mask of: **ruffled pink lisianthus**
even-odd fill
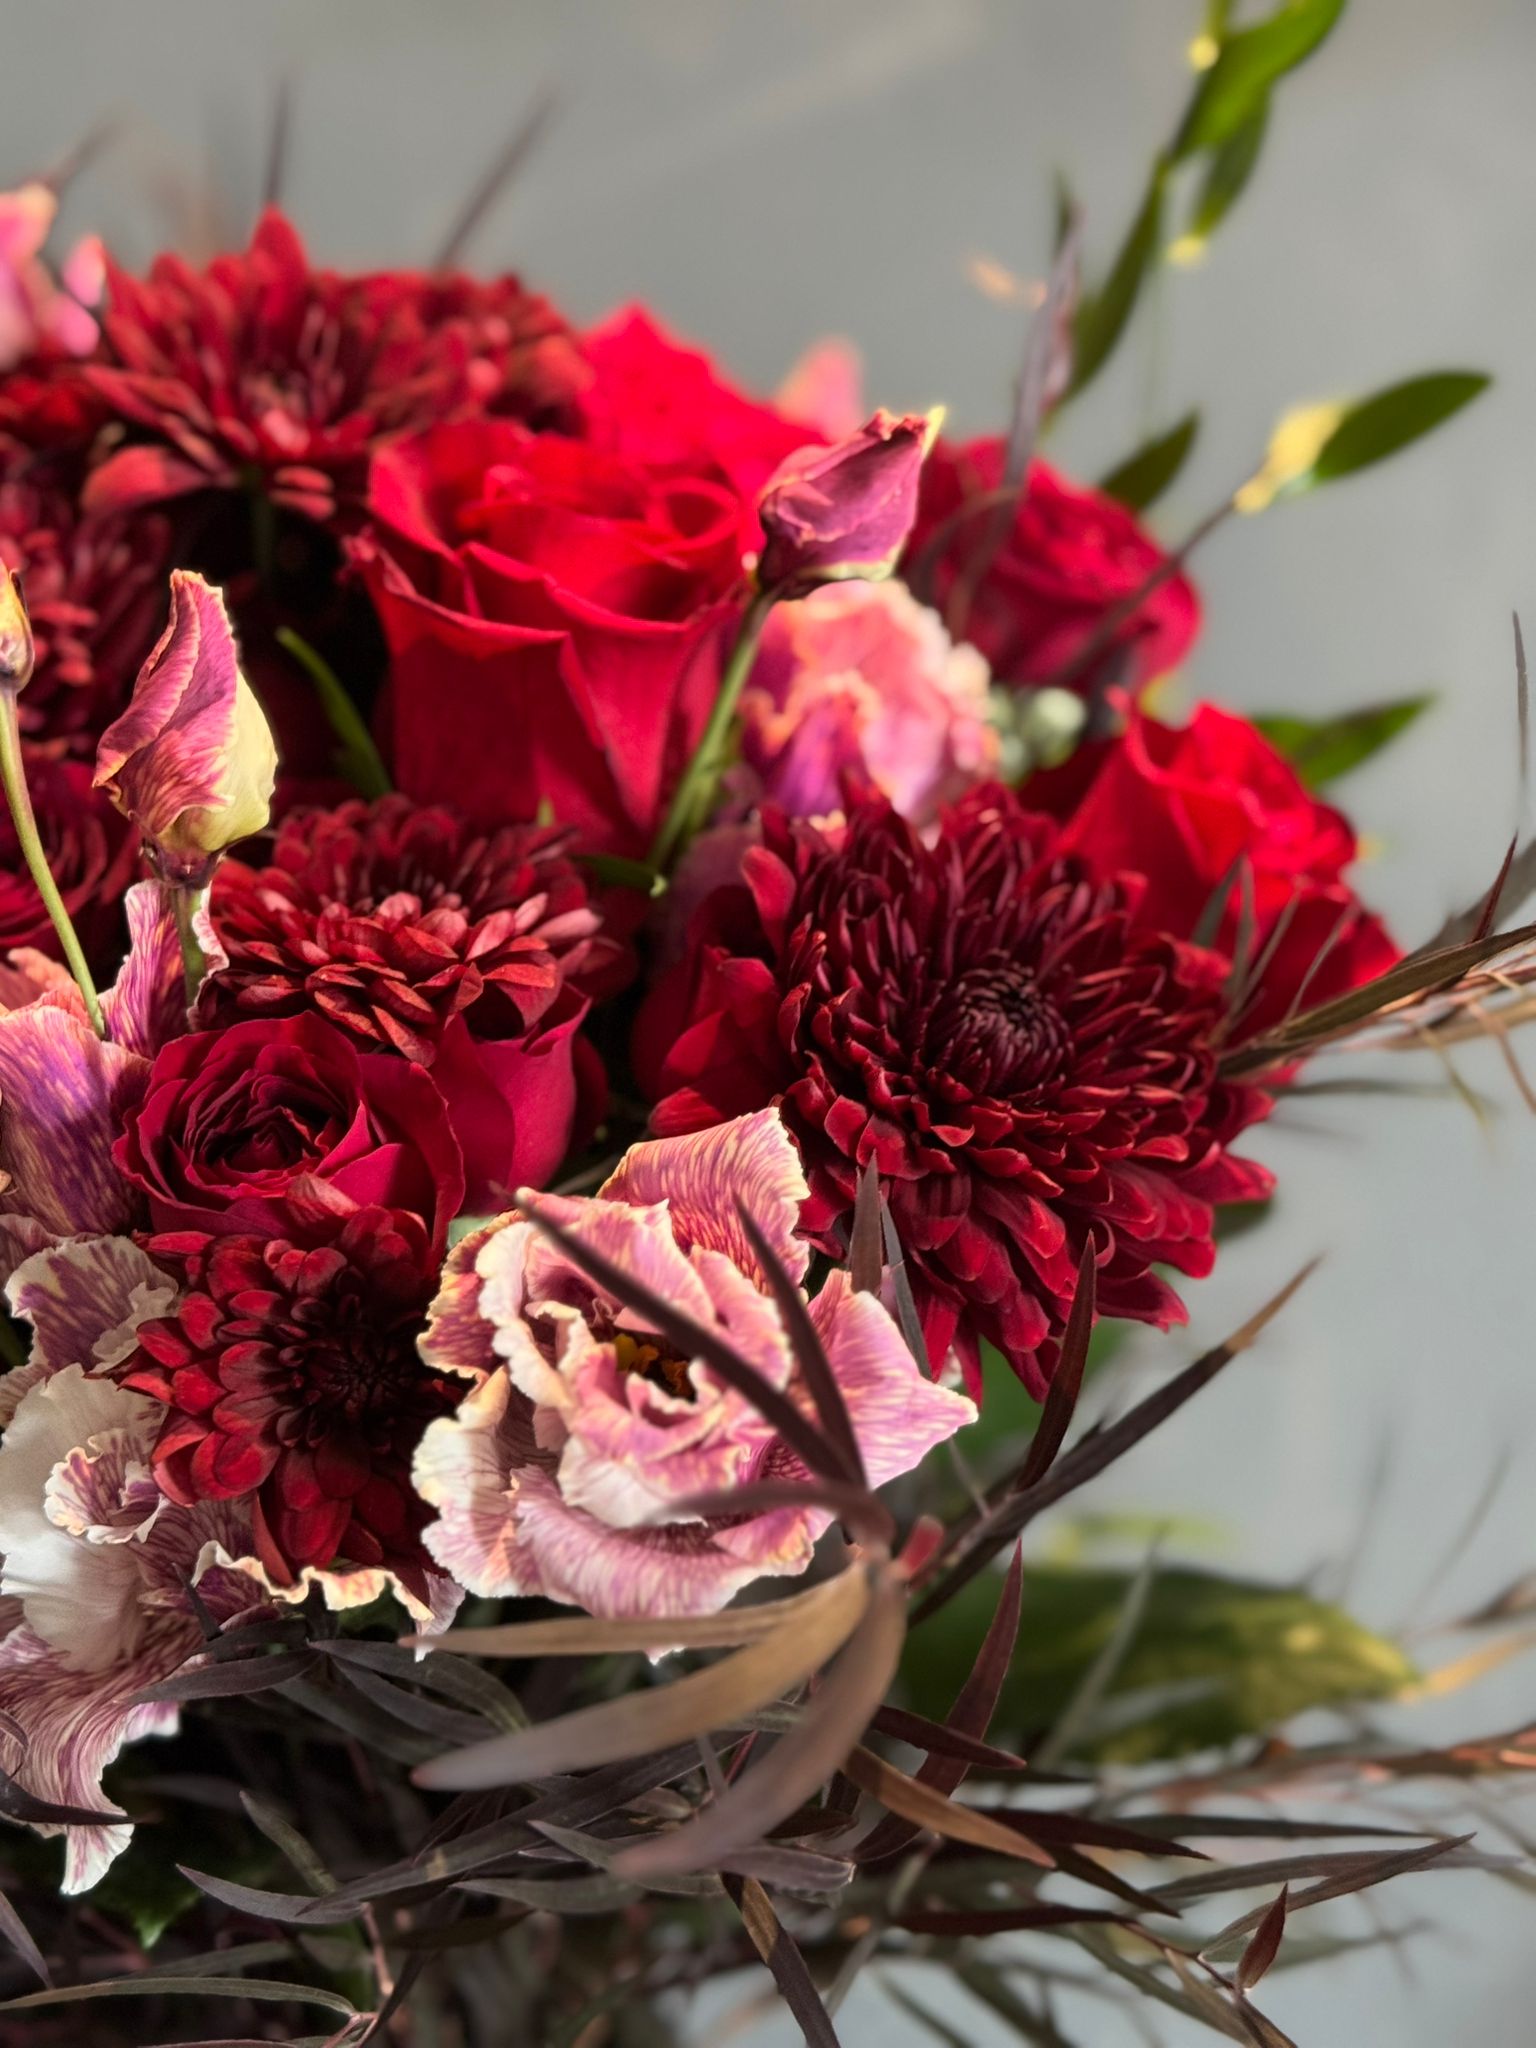
[[[714,1612],[756,1577],[803,1572],[831,1516],[799,1505],[737,1515],[699,1515],[687,1502],[765,1481],[806,1479],[805,1469],[751,1402],[725,1385],[703,1361],[680,1357],[636,1313],[605,1297],[520,1210],[470,1235],[452,1252],[421,1350],[431,1366],[474,1382],[457,1414],[429,1425],[414,1464],[417,1489],[439,1513],[424,1535],[428,1552],[464,1587],[487,1596],[542,1595],[606,1616],[655,1617]],[[774,1385],[811,1413],[786,1330],[737,1215],[739,1199],[792,1277],[802,1281],[810,1255],[796,1228],[807,1185],[779,1114],[770,1109],[694,1136],[633,1146],[594,1199],[540,1199],[539,1211],[730,1342]],[[967,1398],[922,1377],[887,1310],[835,1272],[809,1305],[873,1485],[907,1471],[976,1413]]]
[[[951,641],[936,613],[918,603],[901,583],[854,581],[824,586],[801,601],[777,606],[768,618],[759,655],[741,703],[742,755],[752,797],[776,802],[792,815],[819,816],[841,809],[842,778],[849,773],[874,784],[902,815],[921,828],[934,820],[940,808],[994,770],[997,736],[987,721],[988,669],[977,649]]]

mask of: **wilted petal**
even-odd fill
[[[808,1264],[809,1249],[797,1233],[800,1205],[809,1195],[798,1155],[777,1109],[770,1108],[697,1133],[633,1145],[599,1192],[600,1199],[635,1204],[667,1203],[678,1241],[720,1252],[741,1270],[764,1280],[737,1213],[736,1202],[743,1204],[793,1279],[801,1278]]]
[[[140,672],[129,707],[105,732],[98,747],[94,781],[135,824],[164,876],[187,882],[205,882],[213,859],[226,847],[266,827],[276,770],[276,752],[263,712],[239,670],[235,641],[220,593],[191,571],[171,572],[171,610],[167,628]]]
[[[844,1398],[870,1483],[877,1486],[916,1467],[929,1450],[977,1418],[976,1406],[964,1395],[932,1382],[920,1371],[891,1316],[871,1294],[854,1292],[846,1271],[834,1271],[811,1305],[811,1315]]]

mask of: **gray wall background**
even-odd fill
[[[581,318],[640,295],[749,379],[770,386],[811,337],[840,330],[863,347],[871,400],[901,407],[947,399],[961,428],[1000,419],[1022,316],[981,297],[965,277],[972,251],[1032,274],[1048,243],[1050,170],[1065,167],[1087,205],[1090,258],[1102,262],[1181,100],[1199,0],[534,0],[137,1],[0,0],[0,175],[46,167],[106,111],[126,116],[124,135],[70,195],[69,225],[101,227],[127,255],[144,256],[222,192],[227,224],[242,231],[258,189],[275,80],[293,78],[294,124],[285,196],[319,254],[336,260],[423,260],[520,109],[552,83],[562,108],[535,160],[474,242],[477,261],[517,263]],[[1196,401],[1206,410],[1201,447],[1159,522],[1176,536],[1246,470],[1277,413],[1294,399],[1369,389],[1422,367],[1485,366],[1499,383],[1469,414],[1391,467],[1221,533],[1198,564],[1209,614],[1188,687],[1250,709],[1341,706],[1426,686],[1441,707],[1344,793],[1378,850],[1363,885],[1412,941],[1488,882],[1517,816],[1510,607],[1536,628],[1536,268],[1531,259],[1536,13],[1528,0],[1357,0],[1333,43],[1285,88],[1257,180],[1198,271],[1170,274],[1121,361],[1052,450],[1088,476]],[[1257,1352],[1099,1493],[1098,1504],[1214,1517],[1232,1563],[1305,1574],[1352,1554],[1378,1470],[1374,1524],[1349,1580],[1357,1611],[1383,1627],[1443,1620],[1535,1563],[1536,1383],[1529,1280],[1536,1127],[1487,1049],[1461,1064],[1491,1106],[1482,1123],[1455,1099],[1318,1101],[1278,1118],[1255,1147],[1281,1174],[1277,1213],[1192,1294],[1190,1340],[1142,1350],[1149,1373],[1227,1330],[1317,1249],[1327,1263]],[[1268,2006],[1305,2044],[1530,2040],[1532,1900],[1483,1875],[1409,1880],[1388,1912],[1440,1921],[1406,1963],[1383,1950],[1270,1980]],[[1536,1663],[1416,1713],[1426,1734],[1485,1733],[1536,1709]],[[845,2040],[905,2039],[903,2018],[870,1986],[843,2011]],[[1500,1479],[1481,1529],[1427,1600],[1424,1585],[1494,1472]],[[950,2022],[981,2043],[990,2023],[956,2002]],[[1080,2033],[1105,2048],[1122,2037],[1102,2018]],[[1335,1924],[1363,1933],[1368,1919],[1348,1906]]]

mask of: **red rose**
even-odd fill
[[[1000,683],[1041,684],[1081,651],[1107,618],[1157,570],[1166,557],[1126,508],[1098,493],[1069,483],[1040,461],[1029,472],[1028,490],[956,630],[983,651]],[[989,536],[985,511],[959,521],[953,517],[968,500],[1001,487],[1006,449],[1000,437],[961,445],[939,443],[925,465],[919,518],[909,553],[909,564],[921,563],[933,552],[931,591],[924,591],[947,617],[959,577]],[[1083,692],[1105,681],[1135,688],[1178,665],[1196,636],[1200,620],[1199,598],[1188,579],[1175,573],[1164,582],[1121,624],[1102,653],[1067,680]]]
[[[369,501],[375,532],[356,551],[384,630],[392,662],[385,727],[399,785],[418,801],[451,801],[487,827],[550,807],[559,826],[578,828],[588,845],[630,853],[645,850],[673,779],[696,743],[716,687],[721,642],[750,533],[743,503],[723,482],[659,469],[588,444],[499,421],[443,428],[379,452],[371,469]]]
[[[1400,954],[1380,920],[1361,906],[1343,875],[1359,849],[1348,820],[1308,791],[1290,765],[1245,719],[1203,704],[1184,727],[1173,728],[1135,711],[1121,736],[1083,748],[1064,769],[1029,782],[1029,801],[1064,818],[1061,848],[1082,857],[1100,875],[1135,869],[1147,880],[1137,917],[1142,925],[1189,938],[1201,926],[1218,891],[1225,888],[1225,905],[1212,942],[1230,956],[1236,948],[1250,874],[1254,928],[1248,958],[1258,978],[1237,1022],[1241,1036],[1277,1023],[1296,1002],[1319,1003],[1388,969]]]
[[[731,387],[721,379],[707,356],[672,339],[641,309],[631,308],[613,316],[585,339],[584,352],[592,377],[582,399],[584,438],[625,460],[662,473],[704,477],[727,485],[745,505],[753,506],[771,476],[787,458],[826,437],[814,420],[792,417]]]
[[[383,1206],[420,1217],[439,1255],[464,1191],[463,1168],[441,1093],[425,1071],[387,1055],[360,1055],[346,1036],[318,1017],[305,1015],[186,1035],[167,1044],[153,1062],[145,1093],[113,1153],[121,1170],[146,1196],[155,1230],[280,1236],[289,1229],[289,1196],[306,1192],[297,1183],[318,1180],[348,1205]]]

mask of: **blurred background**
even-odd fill
[[[635,296],[716,352],[738,379],[770,389],[810,339],[837,331],[863,350],[869,400],[901,409],[945,400],[962,431],[1003,422],[1026,313],[977,289],[976,260],[1037,277],[1050,249],[1052,172],[1063,169],[1085,205],[1089,273],[1101,273],[1184,98],[1200,0],[441,0],[136,1],[2,1],[4,183],[50,168],[105,115],[123,126],[69,191],[64,234],[96,227],[129,260],[212,233],[243,240],[262,188],[278,82],[292,88],[283,198],[319,258],[352,263],[428,261],[498,146],[546,90],[557,103],[539,146],[468,247],[476,265],[519,268],[581,320]],[[1090,479],[1198,403],[1201,441],[1155,523],[1175,541],[1253,466],[1276,415],[1294,400],[1365,392],[1424,369],[1486,368],[1497,384],[1464,415],[1387,466],[1220,532],[1195,562],[1208,622],[1182,688],[1248,710],[1326,711],[1429,688],[1438,708],[1338,791],[1374,849],[1360,885],[1412,944],[1489,884],[1519,813],[1510,609],[1536,628],[1536,280],[1527,227],[1536,190],[1536,10],[1524,0],[1354,0],[1333,39],[1280,89],[1260,169],[1198,268],[1165,270],[1113,367],[1052,434],[1051,458]],[[1163,1371],[1234,1326],[1315,1251],[1327,1261],[1259,1348],[1100,1488],[1094,1505],[1208,1520],[1224,1564],[1311,1579],[1382,1630],[1426,1631],[1536,1566],[1536,1348],[1526,1264],[1536,1183],[1536,1125],[1492,1046],[1459,1060],[1468,1101],[1429,1063],[1411,1077],[1437,1093],[1319,1098],[1284,1111],[1252,1145],[1281,1175],[1273,1219],[1228,1247],[1215,1278],[1192,1291],[1189,1336],[1138,1344],[1133,1370]],[[1386,1944],[1270,1979],[1265,2005],[1302,2044],[1530,2041],[1534,1902],[1495,1876],[1415,1876],[1386,1895],[1389,1918],[1435,1923],[1407,1955]],[[1398,1718],[1426,1741],[1512,1726],[1536,1715],[1536,1657]],[[839,2016],[845,2042],[927,2039],[867,1980]],[[967,2041],[1005,2039],[989,2015],[941,1985],[923,1993]],[[754,1981],[696,2014],[697,2039],[715,2041]],[[1332,1924],[1365,1935],[1379,1902],[1350,1901]],[[796,2030],[771,2017],[740,2038],[775,2048]],[[1100,2015],[1094,2048],[1134,2038]]]

